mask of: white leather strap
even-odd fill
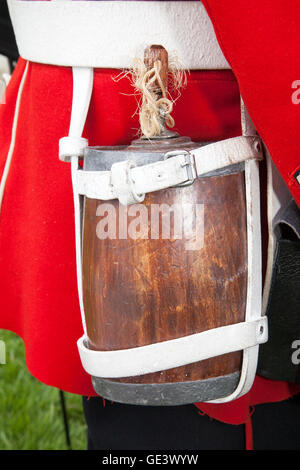
[[[85,346],[85,337],[80,338],[77,344],[84,369],[92,376],[107,378],[116,378],[142,375],[182,366],[204,360],[209,358],[255,346],[266,341],[267,337],[267,331],[266,316],[257,320],[225,326],[209,330],[199,333],[171,340],[135,348],[111,351],[96,351],[89,349]]]
[[[19,114],[21,102],[23,91],[27,76],[28,68],[28,62],[26,64],[18,90],[13,121],[11,133],[11,139],[6,159],[5,164],[0,183],[0,211],[1,213],[2,204],[7,181],[14,152],[16,140],[17,131]]]
[[[94,199],[105,200],[118,199],[124,205],[140,202],[144,199],[145,194],[185,183],[212,171],[249,160],[262,158],[262,151],[259,138],[254,136],[241,136],[206,145],[194,150],[190,153],[182,150],[167,152],[165,160],[142,166],[136,167],[133,162],[127,161],[113,164],[110,171],[85,171],[78,168],[76,179],[78,193]]]
[[[8,58],[0,54],[0,106],[4,104],[5,104],[5,94],[6,88],[9,82],[11,77],[10,72],[10,67],[9,63]]]
[[[253,158],[245,160],[245,177],[247,212],[248,265],[247,305],[246,309],[245,328],[247,329],[249,324],[253,325],[253,322],[263,321],[263,336],[255,341],[237,345],[238,331],[235,325],[226,326],[226,331],[235,331],[234,337],[228,334],[220,344],[218,334],[214,335],[214,331],[222,331],[218,329],[210,330],[201,334],[208,333],[210,341],[204,356],[199,353],[199,357],[212,357],[235,350],[243,349],[243,360],[240,381],[235,391],[231,395],[210,402],[221,403],[231,401],[248,392],[252,385],[256,371],[258,352],[258,343],[267,341],[267,321],[265,317],[259,318],[261,313],[261,249],[259,195],[259,176],[257,159],[261,159],[261,150],[257,145],[257,136],[245,135],[237,139],[246,142],[252,142],[253,150]],[[104,377],[101,364],[99,364],[100,355],[103,360],[102,352],[90,351],[84,345],[84,340],[87,336],[84,320],[85,337],[79,340],[78,346],[82,361],[87,371],[93,375],[100,377]],[[77,248],[80,252],[78,260],[81,256],[81,236],[82,198],[79,193],[78,182],[78,173],[83,170],[78,170],[78,160],[75,156],[72,160],[72,174],[75,200],[77,208],[76,223],[76,230]],[[78,281],[80,296],[82,300],[81,268],[82,263],[78,262]],[[186,153],[181,152],[178,159],[181,169],[186,166]],[[237,163],[237,158],[230,151],[228,154],[229,164]],[[203,157],[203,168],[207,172],[213,168],[205,165],[211,157],[211,152],[209,158]],[[205,148],[200,148],[196,155],[205,155]],[[219,143],[219,150],[224,151],[224,141]],[[110,364],[108,364],[109,371],[106,377],[112,377]],[[174,367],[170,363],[166,362],[165,368]],[[108,180],[110,172],[102,172]],[[163,365],[161,361],[157,370],[163,370]],[[222,157],[218,160],[224,165],[224,158]],[[201,171],[197,161],[197,173]],[[127,374],[132,375],[134,371],[126,371]],[[240,155],[250,155],[246,152],[241,152]],[[191,360],[190,356],[186,358],[185,363]],[[236,142],[234,144],[234,153],[237,149]],[[141,372],[136,371],[137,376],[145,372]],[[82,314],[84,318],[83,304],[82,306]],[[139,168],[134,168],[130,171],[135,171]],[[169,160],[178,158],[173,156]],[[107,357],[112,358],[109,353]],[[197,358],[195,361],[201,360]]]
[[[135,167],[131,161],[114,164],[111,172],[85,172],[79,169],[78,158],[82,153],[85,143],[81,138],[91,96],[93,72],[91,68],[83,69],[74,66],[73,71],[74,83],[71,121],[69,137],[61,141],[61,157],[71,158],[72,178],[74,193],[76,237],[77,278],[80,305],[85,338],[87,337],[82,292],[81,247],[83,194],[99,199],[108,199],[117,198],[124,203],[140,202],[146,192],[156,190],[190,181],[196,177],[226,166],[245,161],[245,176],[247,211],[248,257],[248,276],[246,322],[238,325],[230,325],[169,342],[166,348],[160,344],[145,346],[138,355],[140,362],[133,362],[136,367],[132,371],[130,363],[135,357],[138,348],[129,351],[128,356],[122,351],[99,352],[87,349],[82,338],[78,343],[79,350],[84,367],[92,375],[103,377],[113,377],[112,364],[115,357],[121,354],[124,367],[128,364],[129,370],[122,369],[122,376],[138,375],[180,366],[182,362],[176,353],[172,353],[173,347],[178,341],[185,357],[183,364],[197,361],[234,351],[243,349],[243,361],[240,381],[237,388],[231,395],[212,401],[217,404],[233,400],[246,393],[250,389],[255,376],[259,343],[267,340],[266,317],[259,319],[261,308],[261,273],[259,187],[258,160],[262,158],[258,137],[253,135],[252,125],[246,125],[248,116],[242,106],[243,136],[207,145],[194,150],[192,159],[189,153],[180,151],[176,156],[173,151],[165,161],[142,167]],[[153,351],[159,361],[153,370],[153,359],[147,354]],[[257,336],[257,328],[254,338],[254,326],[263,326],[262,336]],[[193,351],[189,346],[194,338],[197,356],[193,355]],[[169,345],[172,359],[168,360]],[[106,362],[107,372],[102,367]],[[121,359],[118,357],[115,365]]]
[[[65,161],[70,161],[71,157],[74,156],[79,157],[83,155],[84,150],[88,145],[88,140],[84,138],[72,136],[63,137],[59,141],[59,156],[60,160]]]
[[[63,146],[64,151],[68,148],[70,153],[66,152],[64,156],[71,160],[72,178],[73,189],[76,185],[75,176],[78,165],[78,157],[83,153],[82,145],[88,145],[88,141],[81,138],[85,123],[89,107],[93,85],[93,68],[85,68],[73,67],[73,96],[71,116],[69,132],[69,136],[62,139],[63,145],[60,140],[60,146]],[[77,233],[81,233],[82,207],[82,202],[79,194],[75,190],[74,195],[75,236],[76,248],[77,280],[79,301],[84,333],[86,333],[86,326],[84,310],[82,287],[82,273],[81,234],[79,237]]]
[[[83,155],[83,151],[88,145],[88,140],[82,137],[84,127],[90,103],[93,86],[93,68],[72,67],[73,79],[73,86],[72,107],[69,131],[69,135],[60,139],[59,144],[59,158],[63,161],[70,161],[71,157],[78,157]]]
[[[156,1],[37,1],[8,0],[8,4],[20,55],[30,61],[55,65],[109,68],[129,68],[134,57],[141,54],[149,44],[162,44],[168,51],[176,51],[177,56],[182,60],[183,67],[187,69],[226,69],[230,68],[222,53],[215,36],[212,24],[203,6],[200,1],[180,1],[170,2],[162,0]]]
[[[260,160],[263,158],[262,153],[262,147],[258,136],[249,135],[247,136],[241,136],[223,140],[207,145],[201,147],[192,152],[195,156],[197,175],[199,176],[212,171],[249,160]]]

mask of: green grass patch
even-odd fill
[[[59,393],[58,389],[44,385],[32,376],[28,371],[25,364],[23,341],[16,334],[0,329],[0,340],[4,341],[6,349],[6,364],[0,364],[0,450],[60,450],[67,449]],[[81,396],[65,393],[65,397],[72,444],[72,449],[86,449],[86,426],[83,413]]]

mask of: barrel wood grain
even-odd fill
[[[111,239],[99,240],[96,235],[97,223],[102,219],[95,214],[101,201],[85,198],[84,209],[83,254],[83,291],[86,320],[90,348],[97,350],[116,350],[136,347],[189,335],[209,329],[244,321],[245,317],[247,286],[247,241],[244,173],[198,179],[193,185],[182,188],[172,188],[147,195],[144,202],[150,213],[152,204],[178,204],[191,203],[204,205],[204,247],[198,250],[186,250],[188,238],[176,239]],[[135,377],[118,379],[123,382],[134,383],[152,383],[179,382],[223,376],[239,370],[241,366],[242,352],[236,352],[174,369]],[[190,217],[190,230],[195,230],[195,223],[203,223],[195,217]],[[109,201],[118,210],[118,201]]]

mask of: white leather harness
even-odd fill
[[[129,161],[113,164],[110,171],[84,171],[79,165],[79,159],[87,142],[81,136],[83,131],[93,84],[93,69],[73,67],[73,103],[70,128],[70,147],[75,154],[67,153],[68,137],[63,138],[60,144],[61,157],[71,160],[75,210],[77,273],[79,297],[85,334],[78,342],[78,348],[83,366],[87,372],[95,377],[122,377],[140,375],[177,367],[234,351],[243,350],[243,362],[240,381],[235,391],[229,396],[212,401],[217,404],[230,401],[248,392],[252,385],[256,371],[259,344],[267,342],[267,318],[262,316],[261,301],[262,293],[259,176],[258,160],[262,160],[262,146],[243,104],[241,104],[241,121],[244,135],[203,146],[189,152],[178,151],[167,154],[164,161],[142,166],[136,167]],[[248,269],[247,301],[245,322],[213,329],[185,337],[136,348],[111,351],[91,351],[86,345],[87,336],[82,291],[82,262],[81,257],[83,196],[105,200],[117,198],[123,204],[132,204],[142,201],[146,193],[181,184],[202,176],[211,171],[241,162],[245,164],[245,178],[247,213]]]

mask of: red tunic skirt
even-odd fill
[[[58,160],[58,140],[68,134],[72,96],[72,72],[70,68],[27,63],[21,58],[6,91],[6,104],[0,105],[0,177],[11,155],[11,162],[5,188],[0,217],[0,295],[1,301],[0,328],[11,330],[21,336],[25,342],[26,362],[29,370],[35,377],[46,384],[77,394],[95,395],[89,375],[83,370],[75,342],[83,334],[77,294],[75,256],[74,216],[70,166]],[[192,71],[188,77],[188,84],[181,97],[176,103],[174,113],[177,131],[197,141],[219,140],[241,134],[238,87],[233,72],[229,71]],[[113,80],[120,70],[96,69],[92,99],[84,134],[89,140],[90,145],[111,145],[128,144],[137,134],[139,126],[135,113],[137,104],[132,94],[132,86],[126,78],[118,81]],[[300,390],[300,388],[283,382],[276,382],[257,377],[253,388],[247,395],[231,403],[220,405],[197,404],[201,409],[217,419],[234,424],[245,422],[249,414],[249,406],[257,403],[283,400]]]

